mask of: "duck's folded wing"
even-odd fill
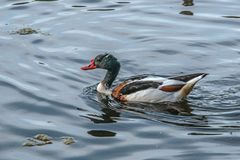
[[[148,81],[136,81],[131,83],[130,83],[125,86],[121,89],[121,94],[125,95],[128,94],[129,94],[143,90],[145,90],[151,88],[156,88],[154,89],[160,88],[158,87],[162,85],[162,82]]]
[[[142,75],[138,75],[129,77],[126,79],[124,79],[124,82],[129,82],[138,81],[146,78],[150,75],[144,74]]]
[[[113,97],[117,98],[118,97],[124,95],[129,95],[138,92],[145,91],[149,89],[154,89],[163,91],[168,92],[175,92],[181,89],[186,83],[181,81],[175,80],[170,80],[170,79],[162,82],[154,81],[136,81],[129,83],[123,83],[119,85],[114,89],[112,93]]]
[[[191,91],[193,86],[201,79],[207,75],[205,74],[190,74],[192,75],[181,76],[168,78],[158,77],[140,77],[132,79],[128,81],[125,81],[113,89],[112,96],[120,100],[121,101],[138,101],[153,102],[157,102],[163,100],[172,100],[173,98],[173,101],[179,98],[186,97],[187,94]]]
[[[162,84],[162,82],[148,81],[134,81],[130,83],[129,83],[126,81],[120,84],[116,87],[114,89],[112,93],[112,96],[119,99],[120,96],[124,95],[128,95],[136,92],[145,90],[151,88],[152,88],[158,89]]]
[[[160,90],[167,92],[175,92],[180,90],[186,83],[182,81],[172,79],[168,79],[164,81],[163,82],[159,87]]]

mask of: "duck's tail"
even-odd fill
[[[198,73],[196,74],[189,75],[187,76],[192,78],[188,80],[187,80],[185,85],[181,88],[180,93],[181,97],[184,98],[191,92],[194,86],[197,82],[209,74],[205,73]]]

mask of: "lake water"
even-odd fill
[[[28,159],[39,160],[94,160],[98,159],[111,160],[124,160],[128,159],[149,160],[168,160],[172,159],[187,160],[226,160],[234,160],[239,159],[240,153],[240,38],[240,0],[200,0],[192,2],[176,0],[134,0],[128,1],[108,0],[61,0],[57,1],[1,0],[0,5],[0,110],[0,160],[24,160]],[[110,52],[118,58],[122,67],[116,83],[124,78],[139,74],[178,75],[199,72],[205,72],[210,74],[198,83],[186,101],[181,103],[152,105],[140,104],[121,104],[98,95],[95,90],[95,84],[103,78],[105,71],[101,70],[89,71],[80,71],[80,67],[88,63],[90,59],[103,52]],[[40,133],[44,133],[54,138],[53,144],[41,146],[25,147],[21,145],[26,139]],[[63,136],[73,136],[77,143],[67,146],[59,139]],[[23,28],[33,28],[38,34],[19,35],[17,31]]]

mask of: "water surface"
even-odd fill
[[[240,47],[239,10],[240,2],[236,0],[223,1],[217,0],[208,1],[202,0],[192,2],[171,0],[163,0],[159,1],[151,0],[112,1],[98,0],[38,0],[34,1],[2,0],[0,10],[1,15],[0,24],[0,113],[0,159],[5,160],[34,159],[53,159],[76,160],[114,159],[119,160],[131,159],[154,160],[181,159],[179,160],[206,159],[238,159],[240,155],[239,143],[240,137],[240,83]],[[116,82],[133,75],[142,74],[176,75],[198,72],[206,72],[210,75],[200,81],[186,101],[181,103],[152,105],[148,104],[120,104],[112,100],[97,94],[95,90],[95,85],[104,75],[106,71],[100,70],[86,72],[78,70],[96,55],[105,52],[111,52],[118,58],[122,65],[120,73]],[[23,147],[22,143],[28,138],[40,133],[44,133],[54,138],[54,144],[37,147]],[[20,29],[30,27],[39,33],[23,35],[12,34]],[[64,145],[59,139],[63,136],[72,136],[77,142],[69,146]]]

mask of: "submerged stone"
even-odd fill
[[[52,140],[52,137],[49,136],[45,134],[38,134],[34,136],[35,139],[46,142]]]
[[[45,134],[38,134],[33,137],[25,139],[27,140],[22,144],[22,145],[26,147],[40,146],[50,144],[54,143],[52,142],[53,138]],[[73,137],[65,136],[60,138],[62,139],[64,144],[66,145],[70,145],[71,144],[76,143],[76,141]]]
[[[45,134],[38,134],[36,135],[32,138],[28,138],[23,144],[23,146],[28,147],[36,146],[40,146],[48,144],[52,144],[52,138]]]
[[[27,141],[23,143],[23,146],[30,147],[35,146],[35,143],[32,141]]]
[[[62,140],[63,138],[63,142],[65,145],[69,145],[72,144],[76,142],[74,138],[72,137],[61,137]]]
[[[179,14],[191,16],[195,14],[194,13],[190,11],[181,11]]]
[[[11,33],[13,34],[26,35],[31,34],[37,34],[38,32],[38,31],[31,28],[23,28],[21,29],[20,29],[14,32]]]
[[[194,5],[193,0],[183,0],[183,1],[182,5],[187,6],[193,6]]]
[[[23,28],[16,31],[13,31],[9,33],[12,34],[16,34],[23,35],[36,34],[40,34],[48,36],[51,34],[42,32],[38,29],[37,30],[27,27],[29,28]]]

